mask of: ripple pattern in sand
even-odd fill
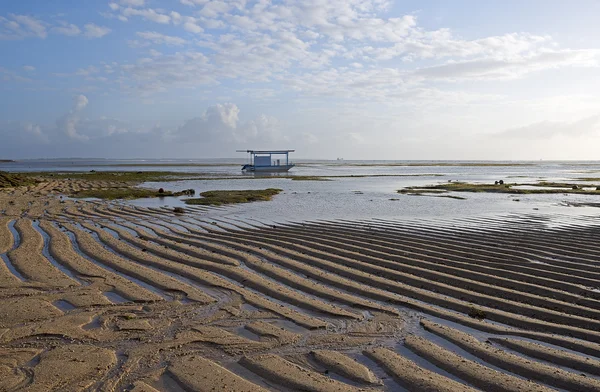
[[[60,201],[46,194],[61,184],[33,189],[35,200],[23,193],[0,219],[0,298],[0,390],[43,390],[58,385],[52,370],[70,360],[73,378],[65,381],[75,389],[130,390],[282,390],[499,391],[600,390],[600,230],[593,221],[573,220],[571,224],[549,225],[541,218],[528,216],[485,217],[468,220],[427,222],[382,220],[293,222],[270,225],[222,214],[212,215],[209,207],[187,209],[179,215],[166,208],[146,208],[117,203]],[[0,203],[10,199],[0,194]],[[68,185],[85,189],[85,184]]]

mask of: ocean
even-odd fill
[[[460,193],[462,199],[398,194],[398,190],[410,186],[418,186],[457,181],[476,183],[493,183],[499,179],[507,183],[532,184],[543,181],[576,183],[582,185],[595,185],[600,183],[592,179],[600,177],[600,161],[517,161],[513,162],[483,161],[355,161],[299,160],[289,173],[273,175],[242,174],[241,169],[244,159],[180,160],[115,160],[93,159],[62,159],[58,160],[24,160],[0,164],[0,170],[15,172],[38,171],[166,171],[192,173],[205,179],[168,182],[145,183],[140,186],[176,190],[194,188],[198,194],[204,191],[219,190],[280,188],[284,191],[271,201],[223,208],[221,214],[228,217],[269,223],[273,222],[350,219],[431,219],[449,224],[463,218],[517,214],[524,214],[560,225],[561,217],[580,216],[593,219],[600,213],[600,209],[591,205],[600,202],[600,195],[546,194],[530,194],[524,195],[481,193]],[[184,198],[137,199],[125,202],[141,206],[184,206]],[[289,176],[310,176],[325,177],[328,181],[293,181]]]

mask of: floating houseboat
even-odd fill
[[[296,151],[294,150],[237,150],[237,152],[245,152],[250,154],[250,164],[245,164],[242,168],[243,171],[258,172],[286,172],[295,166],[289,159],[289,153]],[[276,156],[284,156],[284,158],[273,159],[274,154]]]

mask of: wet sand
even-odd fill
[[[592,219],[550,229],[535,217],[483,217],[449,226],[384,220],[304,222],[268,225],[216,215],[217,207],[186,207],[183,215],[166,208],[146,208],[114,202],[72,200],[59,196],[97,187],[122,187],[121,183],[60,179],[20,188],[0,190],[0,390],[5,391],[235,391],[472,391],[545,391],[549,390],[600,391],[600,229]]]

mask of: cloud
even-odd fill
[[[11,81],[16,82],[31,83],[32,79],[25,77],[21,76],[16,72],[0,67],[0,81]]]
[[[77,26],[73,24],[69,24],[65,22],[59,26],[54,27],[50,30],[54,33],[55,33],[68,36],[75,36],[80,35],[81,31],[78,26]]]
[[[23,27],[30,32],[34,34],[40,38],[46,38],[47,36],[46,28],[45,24],[41,21],[33,17],[24,15],[17,15],[11,14],[12,19],[17,22]]]
[[[46,145],[51,141],[40,125],[29,122],[11,121],[0,121],[0,135],[3,141],[0,145],[0,154],[3,156],[11,156],[18,157],[24,155],[25,151],[30,152],[40,145],[47,149]]]
[[[224,14],[234,7],[234,2],[229,2],[218,0],[214,0],[209,2],[206,2],[200,11],[200,15],[207,17],[214,18],[218,17],[219,15]]]
[[[592,50],[559,50],[557,51],[545,51],[533,55],[521,56],[509,59],[481,59],[459,62],[452,62],[447,64],[420,69],[413,74],[427,79],[448,80],[471,79],[495,79],[516,78],[531,72],[570,66],[597,66],[600,51]]]
[[[78,36],[83,32],[77,25],[69,23],[65,21],[57,21],[45,22],[33,17],[25,15],[21,15],[9,14],[8,18],[0,16],[0,39],[11,40],[23,39],[33,37],[44,39],[48,36],[48,32],[66,36]],[[107,34],[111,31],[109,28],[90,23],[84,25],[84,35],[89,38],[98,38]]]
[[[127,122],[117,119],[105,117],[102,117],[98,119],[84,119],[79,122],[78,128],[82,134],[88,136],[90,140],[96,140],[104,138],[115,138],[121,135],[145,133],[148,131],[143,129],[134,127],[133,125]]]
[[[233,141],[238,122],[239,109],[235,104],[225,103],[209,107],[201,116],[189,120],[174,130],[170,136],[178,139],[182,139],[190,141],[203,142],[224,141],[229,142]]]
[[[187,121],[167,134],[168,139],[200,143],[232,143],[238,145],[250,142],[262,143],[267,145],[285,139],[280,132],[280,125],[278,119],[262,114],[251,120],[244,122],[240,122],[239,117],[240,109],[234,103],[225,103],[211,106],[200,116]]]
[[[88,140],[89,136],[78,133],[77,127],[80,121],[79,114],[88,104],[88,98],[84,95],[79,95],[74,98],[73,109],[67,114],[60,118],[57,122],[57,128],[63,131],[69,138],[82,141]]]
[[[349,52],[348,56],[355,58],[366,56],[380,60],[387,60],[398,58],[408,62],[421,59],[440,59],[454,57],[464,58],[481,57],[506,58],[535,52],[545,48],[552,48],[554,43],[551,37],[534,35],[526,33],[512,33],[499,36],[492,36],[479,39],[467,40],[458,37],[449,29],[445,28],[437,30],[427,31],[417,25],[417,19],[410,15],[409,23],[405,23],[404,34],[395,36],[387,34],[379,45],[360,46]]]
[[[47,37],[47,24],[40,20],[34,17],[26,15],[10,14],[6,17],[0,16],[0,39],[21,39],[29,37],[36,37],[44,39]]]
[[[84,95],[79,95],[74,98],[72,109],[56,121],[56,130],[70,141],[86,142],[128,134],[144,135],[157,143],[161,140],[168,143],[178,143],[183,141],[190,143],[220,145],[239,144],[248,142],[269,143],[286,140],[280,132],[281,125],[277,118],[263,114],[259,115],[249,121],[240,121],[239,116],[240,110],[237,105],[230,103],[217,104],[209,107],[199,116],[185,121],[179,126],[168,128],[161,127],[157,125],[151,128],[136,127],[126,122],[116,119],[105,117],[97,119],[82,118],[81,113],[89,104],[88,98]],[[26,129],[32,133],[41,132],[40,127],[30,126]]]
[[[88,98],[84,95],[79,95],[75,97],[74,111],[79,111],[85,108],[88,104]]]
[[[138,9],[129,7],[121,10],[122,16],[126,17],[135,16],[140,16],[145,19],[158,23],[163,24],[169,24],[171,20],[170,16],[152,9]]]
[[[209,2],[211,0],[180,0],[180,3],[184,5],[191,6],[199,5],[203,5]]]
[[[158,57],[162,55],[162,52],[158,51],[154,49],[150,49],[149,52],[149,54],[153,57]]]
[[[249,142],[251,141],[263,145],[267,145],[277,142],[282,141],[287,139],[280,133],[280,121],[275,117],[262,114],[247,122],[240,127],[236,135],[239,142]]]
[[[124,74],[119,80],[119,87],[146,95],[180,87],[191,88],[234,81],[239,84],[268,83],[267,88],[298,92],[304,97],[337,97],[341,99],[365,98],[376,101],[400,101],[411,92],[423,91],[439,81],[456,82],[460,81],[514,79],[547,69],[596,66],[599,56],[595,49],[561,49],[551,36],[519,32],[465,39],[447,27],[434,30],[423,28],[415,15],[390,16],[388,2],[379,0],[310,0],[303,2],[268,2],[181,0],[181,4],[197,7],[191,15],[162,9],[118,7],[114,13],[125,17],[139,16],[153,22],[173,25],[180,32],[168,35],[154,31],[136,33],[142,39],[130,41],[130,47],[145,47],[156,45],[180,46],[195,43],[201,48],[182,51],[122,65]],[[187,39],[186,32],[195,33],[197,38]]]
[[[29,123],[25,123],[21,125],[23,129],[27,134],[33,135],[34,139],[36,139],[45,143],[49,142],[48,136],[43,133],[40,125]]]
[[[86,68],[81,68],[76,71],[75,75],[80,76],[89,76],[96,73],[100,72],[100,69],[94,66],[90,66]]]
[[[26,65],[22,67],[25,71],[30,72],[32,72],[36,70],[37,69],[33,66],[29,65]]]
[[[522,127],[512,128],[492,135],[497,138],[524,139],[545,139],[554,137],[559,135],[564,136],[578,137],[593,134],[600,134],[600,115],[596,115],[569,122],[544,121],[531,124]]]
[[[347,134],[349,141],[355,144],[362,144],[366,141],[365,137],[361,134],[356,132],[351,132]]]
[[[136,35],[141,38],[145,40],[150,41],[155,44],[159,44],[171,46],[181,46],[188,42],[184,39],[179,37],[164,35],[157,32],[145,31],[147,32],[137,32]]]
[[[41,141],[46,143],[49,141],[47,136],[43,133],[40,125],[35,124],[27,122],[21,124],[21,129],[28,134],[33,136],[35,141],[36,140]]]
[[[186,31],[198,34],[199,33],[201,33],[205,30],[193,22],[187,22],[183,24],[183,27]]]
[[[163,157],[182,156],[204,156],[217,157],[223,151],[233,152],[238,148],[248,148],[249,144],[259,145],[263,148],[281,148],[282,143],[288,140],[280,131],[282,126],[278,119],[261,113],[248,121],[241,121],[239,107],[232,103],[217,104],[206,108],[199,116],[182,122],[180,126],[137,125],[114,118],[105,117],[95,118],[87,118],[83,114],[89,103],[88,98],[84,95],[76,95],[70,111],[56,120],[54,125],[40,125],[30,122],[0,122],[0,137],[3,141],[0,145],[0,155],[13,157],[78,156],[111,157],[126,156],[159,156]]]
[[[163,55],[152,58],[141,60],[134,64],[126,64],[121,66],[124,76],[122,79],[124,83],[129,81],[129,88],[133,91],[146,94],[158,91],[164,91],[174,87],[183,87],[190,88],[198,85],[215,84],[217,81],[214,75],[214,67],[208,64],[206,56],[203,53],[194,51],[176,52],[171,55]]]
[[[110,33],[111,29],[107,27],[99,26],[92,23],[88,24],[87,23],[84,27],[85,31],[84,35],[89,38],[100,38]]]
[[[8,69],[0,69],[0,81],[9,89],[69,88],[87,94],[92,88],[97,99],[113,99],[120,105],[132,105],[128,115],[137,119],[141,110],[150,110],[146,118],[156,122],[165,107],[169,123],[150,132],[148,125],[130,124],[109,119],[91,120],[84,118],[85,105],[63,116],[60,135],[74,144],[127,136],[137,132],[199,143],[266,144],[285,139],[281,130],[289,131],[289,118],[304,120],[304,126],[292,125],[298,144],[312,145],[315,150],[331,142],[359,150],[358,145],[377,139],[388,146],[403,137],[419,138],[421,134],[436,135],[466,132],[487,134],[521,124],[532,124],[511,135],[575,135],[574,127],[594,129],[587,125],[569,121],[597,113],[597,100],[583,108],[572,102],[556,104],[557,111],[520,109],[518,104],[556,93],[567,95],[595,93],[600,53],[592,41],[573,42],[577,50],[560,44],[568,41],[558,29],[555,37],[546,34],[553,26],[541,25],[533,33],[507,30],[491,34],[440,25],[444,19],[431,23],[431,8],[411,14],[403,14],[387,0],[306,0],[300,1],[182,0],[178,2],[127,0],[110,0],[100,4],[102,15],[132,22],[103,42],[99,56],[75,56],[74,63],[64,62],[64,75],[76,75],[75,79],[46,79],[41,69],[35,74],[21,67],[31,60],[18,60]],[[76,19],[77,25],[64,21],[65,15],[46,17],[4,14],[0,19],[0,39],[39,39],[55,34],[46,45],[67,45],[68,39],[56,35],[99,36],[104,28],[88,22],[97,19]],[[206,105],[190,116],[190,102],[252,102],[253,113],[241,113],[234,104]],[[127,56],[118,55],[119,40],[131,45]],[[318,120],[305,113],[322,109]],[[261,112],[280,113],[281,122]],[[513,25],[501,20],[496,31]],[[29,82],[20,87],[15,81]],[[559,122],[540,122],[541,118]],[[90,57],[95,62],[81,63]],[[176,120],[178,112],[186,115]]]
[[[120,0],[120,3],[126,6],[137,7],[141,7],[145,5],[145,0]]]
[[[303,133],[302,134],[302,138],[305,143],[310,145],[311,144],[316,144],[319,142],[319,138],[315,135],[313,133],[305,132]]]

